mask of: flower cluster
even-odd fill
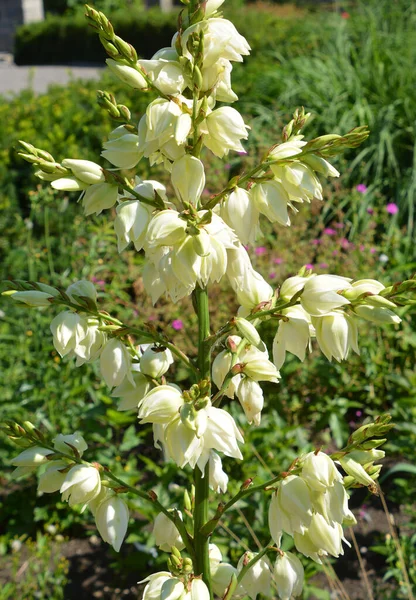
[[[40,466],[43,470],[39,476],[38,493],[53,493],[59,490],[62,495],[62,501],[68,502],[69,506],[81,505],[81,513],[88,507],[94,515],[97,528],[103,540],[112,545],[115,550],[119,551],[127,530],[129,519],[129,512],[126,502],[118,495],[107,487],[103,486],[99,466],[80,460],[83,454],[88,447],[83,437],[79,432],[67,435],[58,434],[53,441],[53,448],[47,448],[43,446],[29,446],[11,462],[16,468],[13,474],[15,478],[36,471]]]

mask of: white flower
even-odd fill
[[[322,190],[322,186],[318,179],[311,168],[301,162],[295,161],[286,165],[272,164],[271,168],[277,181],[281,183],[289,196],[290,200],[299,202],[312,200],[314,198],[321,200],[323,199]]]
[[[114,222],[114,227],[118,240],[118,251],[121,252],[127,247],[130,242],[133,242],[136,250],[141,250],[145,241],[147,231],[151,218],[152,208],[138,200],[124,201],[117,208],[117,215]]]
[[[147,583],[143,593],[143,600],[161,600],[161,590],[164,583],[168,580],[172,578],[171,572],[159,572],[149,576],[142,581],[137,583]]]
[[[86,336],[88,332],[88,325],[87,321],[76,313],[69,311],[65,311],[58,314],[52,321],[50,327],[53,337],[53,342],[56,349],[62,357],[75,350],[80,343]]]
[[[313,544],[316,548],[337,558],[338,556],[343,554],[342,541],[346,541],[343,535],[343,530],[341,524],[337,523],[329,524],[323,516],[318,513],[314,513],[309,527],[308,528],[308,535]]]
[[[259,593],[267,597],[271,597],[272,590],[271,587],[271,566],[269,560],[263,556],[248,570],[241,580],[241,584],[247,594],[252,600],[256,600]],[[256,557],[256,553],[250,552],[246,552],[240,559],[237,568],[238,574],[246,564]]]
[[[84,451],[89,447],[80,432],[77,431],[73,434],[66,434],[68,435],[59,434],[53,439],[54,447],[58,452],[62,452],[68,454],[73,452],[71,447],[75,447],[80,457],[81,457]]]
[[[118,197],[118,186],[114,184],[110,184],[105,182],[103,183],[98,183],[87,188],[80,197],[82,199],[82,203],[84,210],[84,214],[87,216],[93,214],[99,215],[102,211],[110,208],[116,204]]]
[[[140,405],[138,417],[142,423],[154,423],[167,424],[178,415],[180,407],[184,404],[184,400],[181,391],[176,387],[169,385],[162,385],[151,390],[143,399]]]
[[[222,599],[226,591],[229,586],[234,575],[237,576],[237,569],[228,563],[223,562],[213,569],[211,564],[211,577],[213,590],[215,595]],[[240,598],[246,594],[240,583],[232,597],[235,598]]]
[[[315,277],[317,275],[310,275],[309,277],[305,277],[299,275],[288,278],[284,281],[280,289],[280,298],[283,300],[288,301],[292,299],[297,293],[304,289],[306,282],[311,278]]]
[[[386,324],[399,324],[402,319],[389,308],[380,306],[381,307],[371,306],[366,304],[354,306],[354,312],[360,317],[371,322],[381,325]]]
[[[172,547],[176,547],[179,551],[185,547],[181,536],[176,526],[164,513],[160,512],[155,519],[153,529],[153,534],[155,538],[155,544],[162,550],[166,552],[170,552]],[[179,513],[181,520],[182,518],[181,511],[176,511]]]
[[[81,503],[85,505],[96,497],[101,492],[101,480],[99,472],[95,467],[82,464],[78,464],[70,469],[60,489],[62,496],[62,501],[68,501],[69,505],[73,506]]]
[[[321,556],[327,556],[328,553],[315,544],[312,540],[308,529],[302,534],[296,531],[294,534],[294,541],[296,549],[302,554],[307,557],[310,558],[318,564],[322,564]]]
[[[222,467],[222,462],[220,456],[215,452],[211,450],[209,453],[209,464],[210,468],[209,473],[209,484],[211,489],[218,493],[226,493],[229,479],[227,474],[224,471]]]
[[[119,60],[116,61],[110,58],[106,59],[106,63],[111,72],[117,77],[124,83],[136,89],[144,89],[148,87],[148,85],[145,79],[141,73],[135,68],[123,63]]]
[[[105,181],[105,177],[102,168],[97,164],[91,161],[74,159],[65,159],[61,162],[63,166],[72,171],[72,174],[79,180],[89,185],[101,183]]]
[[[95,302],[97,298],[97,292],[95,287],[92,282],[85,280],[80,280],[70,285],[69,285],[66,291],[67,295],[71,298],[72,301],[77,302],[76,296],[85,297],[89,298]]]
[[[40,465],[48,462],[47,456],[53,453],[51,450],[41,447],[34,446],[26,449],[22,452],[14,459],[11,462],[12,465],[18,467],[36,467]]]
[[[261,343],[261,339],[259,334],[255,326],[249,321],[241,317],[237,317],[235,321],[236,326],[239,332],[242,336],[244,338],[251,344],[257,347]]]
[[[251,196],[257,210],[268,218],[271,223],[275,222],[288,227],[291,223],[288,213],[288,205],[290,201],[289,197],[283,185],[277,181],[270,180],[254,185],[251,191]]]
[[[215,110],[208,114],[200,129],[203,134],[203,141],[204,145],[220,158],[228,154],[230,150],[238,152],[245,152],[240,140],[248,138],[247,127],[244,122],[242,117],[238,111],[228,106],[224,106]]]
[[[281,482],[276,493],[273,494],[269,509],[269,526],[272,538],[279,546],[281,537],[283,531],[291,535],[295,532],[304,533],[311,523],[312,515],[312,503],[310,491],[305,481],[300,477],[294,475],[290,475]]]
[[[74,353],[76,357],[76,367],[80,366],[87,362],[91,362],[98,358],[107,340],[106,334],[102,331],[100,331],[100,324],[98,320],[89,318],[87,321],[87,334],[75,348]]]
[[[339,362],[347,358],[351,347],[357,354],[361,354],[358,347],[358,327],[356,319],[342,311],[333,311],[321,317],[312,317],[312,323],[315,327],[316,339],[322,351],[330,362],[333,358]]]
[[[184,584],[179,579],[175,578],[170,578],[163,583],[161,589],[160,600],[183,600],[185,595],[185,591]]]
[[[227,274],[230,284],[237,295],[237,299],[244,310],[238,313],[245,317],[254,308],[263,302],[269,302],[273,297],[273,289],[264,279],[259,273],[254,270],[246,250],[242,245],[238,246],[227,251]]]
[[[180,243],[185,239],[187,224],[185,220],[180,218],[179,213],[175,210],[171,210],[167,209],[156,213],[150,222],[147,232],[147,241],[150,247],[169,246]]]
[[[146,375],[155,379],[158,379],[165,374],[174,361],[171,351],[165,348],[152,347],[150,344],[144,351],[140,358],[140,370]]]
[[[304,570],[301,562],[297,556],[290,552],[286,552],[281,555],[278,554],[274,565],[273,574],[273,578],[276,584],[279,597],[282,600],[291,600],[292,596],[300,596],[302,592],[304,579]]]
[[[201,161],[197,158],[188,154],[186,154],[177,160],[172,164],[171,179],[177,198],[183,203],[189,203],[196,207],[205,185],[205,174],[204,167]]]
[[[309,486],[313,490],[320,492],[324,492],[329,488],[333,487],[336,481],[342,481],[342,477],[338,471],[333,460],[328,455],[321,451],[317,452],[312,452],[306,455],[302,461],[302,470],[301,474],[302,478]]]
[[[335,309],[350,303],[350,301],[343,297],[338,292],[351,288],[348,278],[332,275],[315,275],[317,276],[307,278],[300,299],[301,304],[307,313],[313,316],[322,316],[329,313]]]
[[[223,201],[221,205],[220,214],[223,219],[236,233],[241,243],[245,244],[254,243],[259,232],[259,213],[254,203],[250,193],[242,188],[236,187],[232,193]]]
[[[106,343],[100,355],[100,368],[102,376],[106,384],[111,388],[118,386],[121,384],[126,376],[130,379],[131,383],[134,384],[131,373],[131,356],[126,346],[118,338],[113,338]]]
[[[122,398],[118,406],[117,410],[122,411],[138,409],[140,403],[144,397],[152,388],[152,384],[145,375],[136,369],[140,369],[139,365],[132,365],[132,375],[133,383],[131,382],[131,378],[125,378],[120,385],[113,389],[111,396],[117,398]]]
[[[161,93],[168,95],[176,95],[182,93],[186,85],[184,77],[177,52],[172,48],[162,48],[149,60],[139,60],[138,62],[147,74],[150,80]]]
[[[250,51],[250,47],[245,38],[239,34],[234,25],[228,20],[221,18],[209,18],[187,28],[181,35],[182,54],[192,61],[192,57],[187,47],[189,37],[195,33],[203,32],[204,36],[203,68],[208,68],[215,64],[221,58],[233,61],[242,62],[242,55],[248,55]],[[174,48],[177,38],[176,33],[172,41],[172,45]]]
[[[210,17],[213,13],[217,11],[220,6],[224,3],[224,0],[207,0],[205,6],[205,18],[206,18]]]
[[[263,391],[258,383],[247,377],[244,377],[241,381],[236,392],[238,398],[244,411],[246,417],[249,424],[253,423],[257,426],[260,425],[261,413],[264,403]]]
[[[309,314],[299,305],[297,305],[281,311],[285,318],[279,321],[279,326],[273,341],[273,362],[279,370],[285,361],[286,351],[295,355],[303,362],[305,358],[307,348],[310,348],[310,341],[311,335],[314,331]]]
[[[62,191],[82,191],[87,189],[90,185],[73,176],[67,176],[63,177],[52,180],[51,185],[54,189]]]
[[[339,460],[340,463],[345,472],[356,480],[356,482],[360,483],[365,486],[374,486],[374,481],[366,471],[362,465],[358,462],[351,456],[347,454]],[[368,461],[371,462],[371,459]]]
[[[302,148],[306,145],[307,142],[299,140],[291,140],[286,142],[279,144],[273,147],[269,153],[268,159],[278,161],[286,159],[296,155],[302,152]]]
[[[126,502],[117,495],[108,495],[98,506],[95,511],[95,520],[97,528],[103,540],[111,545],[118,553],[127,531],[129,519],[129,511]]]
[[[302,161],[305,163],[315,171],[327,177],[329,176],[334,177],[339,177],[340,174],[328,161],[321,157],[314,154],[307,153],[302,157]]]
[[[191,130],[192,122],[190,115],[182,110],[182,108],[175,102],[159,98],[150,103],[147,108],[144,122],[141,130],[139,122],[139,149],[148,157],[157,151],[161,151],[165,144],[172,141],[177,146],[184,145]],[[180,100],[186,105],[186,99],[180,96]],[[180,158],[178,156],[171,159]]]
[[[215,358],[212,365],[212,380],[219,390],[222,386],[226,376],[231,369],[232,359],[232,354],[227,350],[222,350]],[[241,375],[239,374],[232,378],[224,393],[228,398],[233,398],[235,394],[240,381],[241,381]],[[242,340],[237,336],[231,336],[232,340],[237,344]]]
[[[184,596],[183,600],[210,600],[210,594],[208,589],[205,583],[199,578],[196,578],[192,580],[189,592]]]
[[[109,162],[117,167],[124,169],[132,169],[137,165],[142,155],[141,154],[139,148],[139,139],[138,135],[128,131],[124,125],[121,125],[114,130],[109,134],[108,141],[103,144],[104,151],[100,154],[109,161]]]
[[[63,484],[66,478],[66,470],[69,464],[63,460],[54,460],[47,465],[43,473],[39,476],[38,485],[38,492],[43,493],[53,493],[59,490]],[[65,450],[68,451],[69,447]]]

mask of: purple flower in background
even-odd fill
[[[394,203],[390,203],[386,205],[386,210],[389,214],[394,215],[398,213],[399,211],[399,207]]]
[[[348,249],[350,247],[350,243],[346,238],[342,238],[340,242],[341,247],[344,249]]]
[[[364,251],[365,249],[365,245],[361,244],[359,247],[360,251]]]
[[[255,247],[255,253],[257,256],[261,256],[267,253],[267,251],[266,247],[259,246],[261,247]]]
[[[276,272],[271,272],[269,275],[269,279],[274,279],[276,276]]]
[[[279,265],[283,263],[283,259],[278,257],[278,258],[273,259],[273,263]]]
[[[370,247],[370,252],[371,254],[375,254],[377,251],[377,249],[373,247],[371,249]]]
[[[332,253],[333,256],[337,256],[339,252],[338,250],[333,250]]]
[[[183,329],[183,321],[179,319],[175,319],[177,320],[173,320],[171,325],[174,330],[178,331]]]
[[[313,245],[319,245],[321,244],[321,240],[317,239],[313,239],[312,242]]]
[[[329,228],[325,228],[323,231],[324,234],[329,235],[331,236],[336,234],[336,233],[335,229]]]
[[[314,265],[310,263],[309,263],[305,265],[305,268],[308,269],[313,269],[314,267]]]
[[[334,224],[335,228],[339,229],[343,229],[344,227],[344,223],[339,222]]]
[[[231,165],[230,163],[226,163],[224,166],[224,169],[228,170],[231,169]]]
[[[364,194],[366,193],[368,189],[366,185],[364,184],[359,184],[356,186],[356,190],[360,193]]]
[[[361,410],[357,410],[355,413],[355,414],[357,417],[361,417],[362,416],[362,412]]]
[[[319,264],[319,267],[323,269],[329,268],[328,267],[329,265],[327,264],[329,263],[323,262]]]
[[[371,215],[374,214],[374,209],[372,207],[368,207],[370,208],[367,208],[367,213]]]

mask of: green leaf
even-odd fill
[[[380,483],[381,483],[390,476],[396,473],[409,473],[415,475],[416,475],[416,465],[414,465],[406,463],[398,463],[388,470],[380,479]]]

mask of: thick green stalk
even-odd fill
[[[209,463],[207,463],[204,474],[202,474],[199,468],[195,467],[194,473],[195,493],[194,524],[194,541],[195,557],[194,570],[196,575],[202,575],[204,581],[209,589],[211,598],[213,598],[211,583],[209,557],[209,538],[202,530],[203,526],[207,523],[208,519],[209,497]],[[198,318],[198,365],[202,379],[209,379],[210,375],[210,349],[207,340],[210,334],[208,298],[207,290],[198,286],[194,293],[195,307]]]

